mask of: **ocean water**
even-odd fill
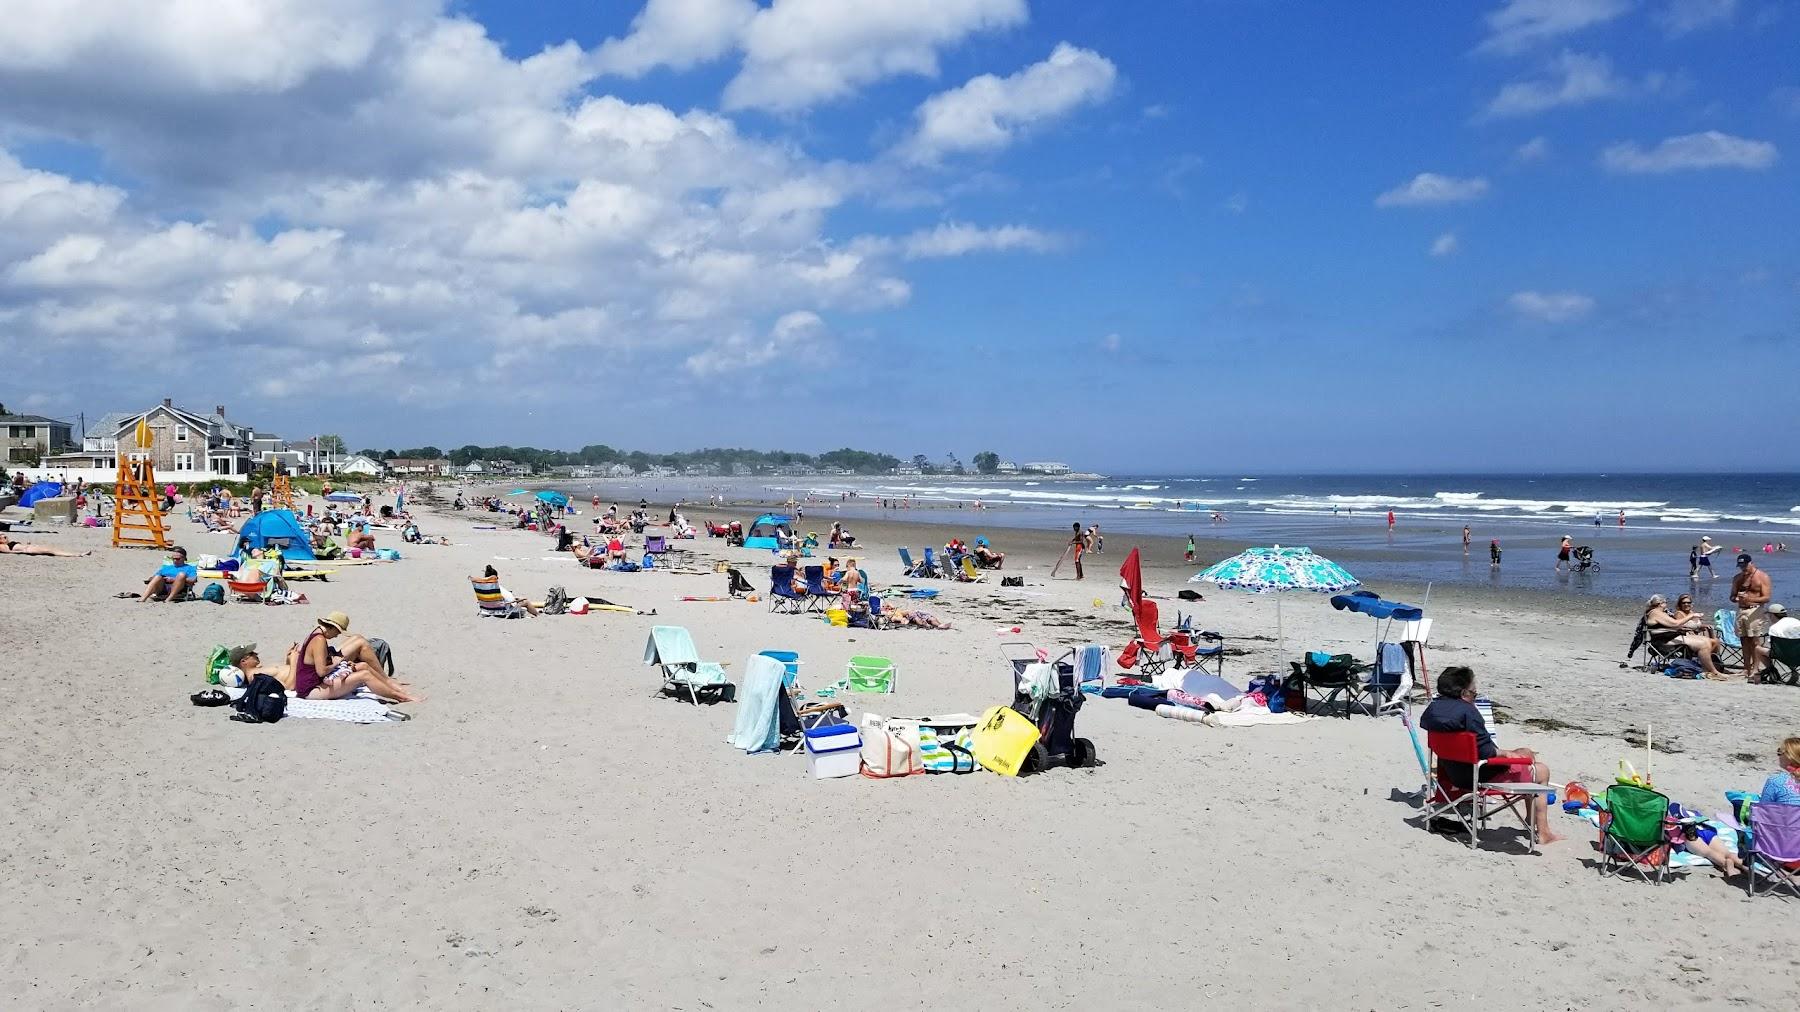
[[[804,528],[872,515],[955,526],[962,534],[1004,528],[1066,529],[1070,523],[1100,524],[1118,555],[1135,534],[1188,535],[1229,545],[1306,545],[1346,562],[1366,584],[1388,581],[1466,583],[1626,598],[1688,591],[1687,549],[1705,534],[1727,549],[1714,558],[1717,581],[1701,579],[1697,595],[1702,606],[1723,607],[1736,552],[1747,551],[1771,574],[1781,601],[1783,587],[1800,587],[1800,474],[1407,475],[1244,475],[1116,475],[1097,481],[1020,477],[642,479],[584,485],[603,496],[702,499],[714,492],[739,501],[813,500]],[[1565,534],[1594,548],[1599,568],[1582,574],[1557,573],[1554,565],[1557,542]],[[1488,566],[1489,539],[1500,540],[1504,559],[1498,570]],[[1471,554],[1462,555],[1461,527],[1471,527]],[[1785,541],[1794,552],[1763,552]],[[914,508],[882,509],[883,499]],[[1391,509],[1397,521],[1391,531],[1384,520]]]

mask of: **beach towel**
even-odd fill
[[[1092,694],[1101,692],[1105,685],[1104,675],[1107,668],[1107,647],[1099,644],[1087,644],[1077,652],[1076,663],[1077,683],[1081,691]]]
[[[749,754],[779,750],[778,699],[786,673],[786,666],[779,660],[758,653],[747,661],[733,732],[726,741]]]
[[[289,693],[284,714],[285,718],[322,719],[365,724],[407,720],[407,715],[391,710],[389,704],[365,688],[359,688],[357,693],[345,698],[334,700],[316,700],[300,698]],[[247,691],[242,688],[226,687],[225,691],[235,700]]]
[[[1246,707],[1232,712],[1217,712],[1205,715],[1203,722],[1211,726],[1220,727],[1240,727],[1270,725],[1289,725],[1309,722],[1320,719],[1311,715],[1292,712],[1272,713],[1264,708]]]

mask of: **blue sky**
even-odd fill
[[[1175,470],[1795,468],[1800,428],[1778,374],[1800,345],[1799,10],[1759,0],[1581,0],[1345,5],[1239,0],[1130,5],[1014,0],[682,0],[596,4],[343,0],[263,0],[225,24],[195,0],[97,5],[30,0],[24,30],[0,40],[0,393],[11,408],[88,417],[172,395],[292,436],[339,430],[354,444],[594,443],[668,450],[718,444],[1061,458],[1091,468]]]

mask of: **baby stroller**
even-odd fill
[[[1002,653],[1011,664],[1014,692],[1011,708],[1030,719],[1039,729],[1040,737],[1020,769],[1021,775],[1037,772],[1056,766],[1083,768],[1097,766],[1097,752],[1091,740],[1074,737],[1075,720],[1085,700],[1077,681],[1074,649],[1068,650],[1051,662],[1051,683],[1041,697],[1023,680],[1028,668],[1040,663],[1038,650],[1028,642],[1001,643]]]
[[[732,521],[729,525],[727,536],[727,547],[743,547],[745,543],[745,537],[742,523],[738,521]]]
[[[1598,568],[1599,563],[1595,560],[1593,549],[1589,546],[1578,546],[1573,549],[1571,567],[1574,572],[1584,572],[1588,570]]]

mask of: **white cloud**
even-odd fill
[[[1420,206],[1473,201],[1486,195],[1490,188],[1488,180],[1481,177],[1462,179],[1426,172],[1379,195],[1374,203],[1379,207]]]
[[[900,241],[899,248],[906,259],[957,257],[976,252],[1002,252],[1007,251],[1050,252],[1062,247],[1065,243],[1060,238],[1027,226],[1009,225],[986,229],[959,223],[944,223],[932,229],[915,232]]]
[[[1718,168],[1766,170],[1778,161],[1778,149],[1770,142],[1741,138],[1713,130],[1668,138],[1648,150],[1628,141],[1607,147],[1601,155],[1601,164],[1610,171],[1622,173],[1651,174]]]
[[[1709,28],[1721,27],[1730,24],[1734,19],[1739,8],[1738,0],[1667,0],[1655,16],[1655,20],[1667,35],[1672,38]]]
[[[1122,343],[1121,335],[1115,332],[1106,334],[1100,341],[1100,345],[1103,350],[1111,353],[1115,353],[1120,350]]]
[[[629,35],[604,41],[593,53],[594,68],[601,72],[636,78],[659,66],[682,70],[720,57],[733,50],[760,7],[752,0],[650,0],[632,21]]]
[[[1515,293],[1508,299],[1509,306],[1518,314],[1537,321],[1554,324],[1569,322],[1585,316],[1592,311],[1596,301],[1588,295],[1568,292],[1550,293],[1526,290]]]
[[[787,313],[776,320],[765,337],[754,338],[742,333],[734,334],[715,348],[689,357],[684,364],[691,373],[702,377],[733,373],[800,356],[818,357],[829,337],[824,321],[814,312],[801,310]]]
[[[1489,33],[1477,48],[1478,52],[1510,54],[1519,52],[1616,19],[1631,9],[1631,0],[1506,0],[1500,7],[1486,16]]]
[[[1551,153],[1551,145],[1547,138],[1541,135],[1533,138],[1516,148],[1512,157],[1515,162],[1525,164],[1540,162],[1548,159]]]
[[[907,159],[931,164],[947,153],[996,150],[1011,144],[1019,134],[1044,121],[1058,118],[1079,107],[1104,100],[1111,92],[1117,76],[1115,66],[1100,54],[1065,43],[1059,43],[1047,59],[1004,78],[989,74],[975,77],[960,87],[931,96],[915,110],[916,129],[900,147]]]
[[[1243,214],[1249,209],[1249,199],[1247,193],[1239,191],[1229,196],[1221,205],[1224,210],[1233,214]]]
[[[1545,76],[1512,82],[1503,86],[1486,107],[1486,115],[1498,118],[1530,115],[1558,107],[1576,106],[1630,94],[1638,87],[1613,72],[1611,61],[1605,56],[1564,51],[1548,63]],[[1646,86],[1651,87],[1662,79],[1650,78]]]
[[[1460,245],[1457,235],[1453,232],[1445,232],[1434,240],[1429,249],[1430,255],[1434,257],[1449,257],[1459,251]]]
[[[939,50],[975,34],[1020,26],[1029,18],[1025,0],[776,0],[756,15],[742,33],[743,66],[724,91],[726,109],[757,108],[779,111],[799,110],[847,96],[866,84],[901,75],[937,77]]]

